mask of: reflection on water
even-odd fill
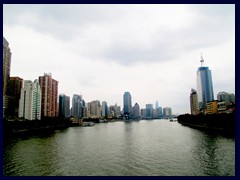
[[[4,175],[67,175],[79,176],[84,175],[118,175],[122,176],[127,175],[141,176],[145,175],[150,176],[177,176],[181,175],[192,176],[196,176],[235,175],[235,139],[218,135],[211,134],[187,127],[181,125],[176,122],[171,122],[164,120],[150,120],[148,121],[120,122],[108,123],[101,123],[91,127],[72,127],[65,130],[58,130],[54,132],[33,137],[14,139],[4,142]]]

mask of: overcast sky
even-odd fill
[[[148,5],[144,4],[134,5],[129,4],[115,5],[75,5],[32,5],[21,4],[17,5],[3,5],[3,35],[9,42],[12,54],[11,76],[18,76],[26,80],[33,80],[47,72],[51,72],[53,78],[59,82],[59,93],[64,93],[72,98],[72,94],[81,94],[86,102],[94,100],[107,101],[108,105],[118,104],[123,108],[123,95],[125,91],[129,91],[132,97],[132,106],[137,102],[144,109],[146,104],[154,104],[157,99],[161,107],[171,107],[174,114],[179,113],[190,113],[189,97],[191,88],[197,89],[196,84],[196,73],[199,66],[201,53],[203,53],[204,65],[209,67],[212,72],[213,85],[215,100],[219,91],[235,93],[235,5],[224,4],[220,5],[166,5],[160,4]]]

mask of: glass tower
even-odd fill
[[[212,80],[211,69],[210,71],[208,67],[204,67],[203,64],[204,61],[202,57],[201,58],[201,67],[198,68],[197,75],[197,87],[198,95],[199,109],[202,109],[207,106],[206,105],[208,101],[213,101],[214,99],[213,89]]]
[[[129,92],[125,92],[123,96],[124,111],[124,114],[128,114],[129,115],[131,111],[132,106],[131,97],[131,96]]]

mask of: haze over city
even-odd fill
[[[201,52],[204,60],[204,65],[209,67],[212,72],[213,87],[215,100],[218,92],[223,91],[235,94],[235,5],[225,4],[219,5],[215,4],[197,5],[164,5],[160,4],[148,5],[144,4],[132,5],[92,5],[88,4],[70,5],[28,5],[24,4],[12,5],[8,4],[3,6],[3,35],[8,41],[12,53],[11,76],[18,76],[26,80],[33,80],[47,72],[51,72],[53,78],[59,81],[58,92],[72,97],[73,94],[81,94],[86,102],[94,100],[107,101],[109,105],[117,103],[123,108],[123,93],[128,90],[132,96],[132,103],[137,102],[142,109],[149,103],[154,104],[157,99],[159,106],[172,108],[173,113],[190,113],[189,96],[192,87],[196,90],[196,76],[197,68],[201,65],[200,60]]]

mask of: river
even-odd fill
[[[6,176],[12,175],[17,176],[235,176],[235,138],[219,135],[190,128],[182,125],[177,122],[171,122],[168,120],[142,120],[129,122],[119,121],[107,123],[99,123],[92,127],[71,127],[64,130],[56,130],[50,133],[37,135],[29,137],[21,137],[8,140],[4,140],[3,153],[3,174]]]

